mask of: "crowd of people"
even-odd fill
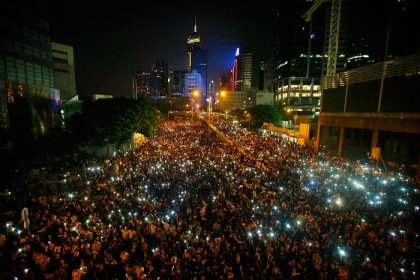
[[[12,211],[11,215],[1,215],[4,223],[0,231],[1,279],[396,279],[416,279],[419,245],[417,218],[419,209],[418,180],[399,174],[385,174],[370,165],[340,160],[322,152],[288,143],[276,137],[262,136],[243,128],[239,128],[215,115],[211,122],[233,141],[233,145],[221,141],[211,129],[199,120],[183,121],[167,121],[162,124],[158,133],[135,150],[117,153],[104,161],[89,162],[78,174],[63,173],[63,188],[36,189],[25,195],[25,209]],[[2,201],[14,196],[13,191],[2,195]]]

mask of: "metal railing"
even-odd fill
[[[365,66],[344,72],[339,73],[325,77],[323,83],[323,89],[328,89],[348,86],[348,85],[387,78],[414,75],[420,75],[420,52],[415,54],[395,59],[381,62]]]

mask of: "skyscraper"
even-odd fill
[[[231,73],[232,73],[232,91],[242,91],[251,90],[253,82],[252,80],[253,76],[253,60],[252,53],[246,52],[241,54],[239,48],[237,48],[236,55]]]
[[[0,127],[4,129],[10,128],[14,144],[25,139],[35,139],[41,134],[45,133],[48,129],[60,122],[60,91],[55,88],[51,44],[49,32],[48,11],[46,6],[39,1],[28,2],[22,1],[15,1],[2,4],[2,15],[0,21],[0,32],[1,36],[0,45]]]
[[[184,87],[184,96],[188,97],[192,96],[194,91],[198,91],[199,95],[200,95],[198,100],[203,101],[199,99],[201,98],[202,100],[203,95],[203,91],[205,87],[205,85],[202,79],[202,77],[197,71],[193,70],[191,73],[187,73],[185,74]]]
[[[155,73],[156,79],[156,90],[159,94],[161,96],[167,96],[169,92],[169,85],[168,81],[169,77],[169,66],[167,62],[157,60],[152,66],[151,69],[152,72]]]
[[[172,95],[175,96],[181,96],[183,93],[184,88],[185,74],[188,72],[184,70],[174,70],[173,72],[172,91]]]
[[[266,62],[266,65],[264,73],[264,90],[268,91],[269,92],[274,92],[274,72],[275,56],[273,53]]]
[[[187,69],[191,74],[194,70],[200,75],[204,85],[207,85],[207,51],[202,48],[201,40],[198,29],[196,21],[193,29],[193,33],[187,38],[187,50],[188,48],[187,57]],[[207,86],[204,86],[203,90],[203,94],[207,94]]]
[[[280,7],[287,10],[287,16],[278,16],[277,50],[278,54],[278,62],[275,66],[275,79],[279,86],[281,80],[290,77],[315,77],[319,79],[321,77],[323,58],[324,57],[325,31],[327,19],[326,18],[326,5],[319,7],[312,17],[311,22],[305,22],[301,17],[308,7],[308,3],[295,3],[289,5],[285,3],[286,7]]]
[[[76,95],[76,86],[75,73],[74,56],[73,47],[68,45],[53,42],[51,43],[52,51],[53,67],[54,73],[55,87],[60,90],[60,95],[62,102],[68,101],[69,100]]]
[[[156,97],[167,96],[169,92],[169,64],[163,61],[158,60],[153,64],[151,66],[150,71],[141,71],[137,73],[135,81],[135,91],[138,96],[142,95],[145,96]]]
[[[264,61],[261,61],[260,64],[259,70],[258,75],[259,73],[258,80],[258,90],[264,90],[264,86],[265,84],[264,80],[265,76],[265,72],[267,65],[268,64]]]
[[[303,13],[309,9],[309,3],[299,2],[301,3],[283,3],[279,10],[288,12],[286,17],[283,13],[278,12],[277,55],[277,63],[273,64],[274,76],[273,80],[275,95],[275,103],[283,105],[285,110],[295,117],[302,115],[308,115],[313,117],[319,113],[321,92],[320,87],[321,78],[324,64],[326,70],[327,58],[325,48],[328,44],[328,38],[329,10],[329,4],[321,5],[312,16],[310,22],[305,22],[302,17]],[[343,23],[340,29],[338,64],[337,69],[343,69],[345,58],[344,53],[345,49],[343,45],[345,43],[346,35],[344,31],[347,28],[345,22],[346,18],[343,14],[341,21]]]
[[[151,71],[141,71],[137,73],[135,84],[137,96],[156,96],[161,95],[158,93],[157,86],[157,80],[156,73]]]
[[[192,52],[196,50],[201,49],[201,39],[199,34],[198,34],[196,22],[193,29],[193,34],[190,35],[187,39],[187,69],[190,73],[192,70]]]

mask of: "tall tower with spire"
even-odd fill
[[[193,51],[201,49],[201,39],[199,34],[198,33],[198,29],[196,19],[195,20],[194,26],[193,28],[193,32],[187,39],[187,46],[188,50],[187,57],[187,70],[190,72],[192,72],[192,56]]]
[[[203,97],[206,97],[207,93],[207,51],[202,48],[201,40],[200,36],[198,32],[197,20],[195,19],[193,30],[193,32],[187,39],[187,68],[188,72],[192,73],[194,71],[201,75],[202,80],[204,85],[202,89],[198,89]]]

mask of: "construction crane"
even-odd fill
[[[339,32],[340,26],[341,2],[341,0],[329,0],[331,2],[331,11],[329,29],[328,52],[328,57],[326,73],[326,77],[336,74],[336,68],[338,53]],[[314,0],[312,6],[302,16],[307,22],[311,20],[313,14],[318,8],[321,4],[328,1],[328,0]]]

